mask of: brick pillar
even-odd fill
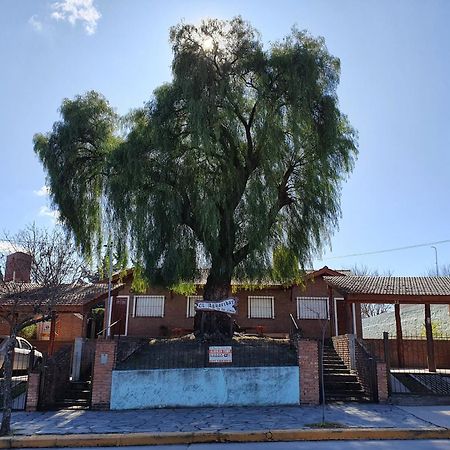
[[[385,362],[377,362],[376,368],[377,370],[377,379],[378,399],[379,403],[387,403],[389,395],[388,386],[388,376],[387,367]]]
[[[314,340],[300,339],[298,342],[298,350],[300,382],[300,404],[316,405],[320,403],[319,353],[318,342]]]
[[[92,388],[92,399],[91,403],[92,409],[102,410],[106,410],[110,408],[111,387],[112,379],[112,371],[115,365],[116,350],[117,344],[115,340],[98,339],[96,343],[96,348],[94,362]]]
[[[38,406],[39,399],[40,379],[40,373],[29,373],[28,378],[28,382],[26,400],[26,408],[25,406],[26,411],[31,412],[36,411]]]

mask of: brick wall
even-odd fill
[[[378,400],[381,403],[387,403],[389,395],[388,388],[388,375],[387,370],[386,363],[382,362],[377,362],[377,378]]]
[[[112,375],[112,371],[115,365],[117,344],[115,340],[98,339],[96,345],[96,350],[95,352],[92,385],[92,396],[91,405],[92,409],[105,410],[110,408],[111,389]]]
[[[299,371],[300,377],[300,404],[313,405],[319,404],[320,400],[320,387],[319,364],[319,354],[318,341],[315,340],[299,339],[298,344]]]
[[[321,277],[308,281],[304,287],[295,286],[291,288],[274,287],[252,290],[239,290],[231,295],[238,299],[238,313],[235,318],[240,327],[254,331],[257,327],[262,327],[264,334],[288,334],[291,328],[290,313],[297,319],[297,308],[296,297],[328,297],[328,287]],[[138,337],[154,337],[161,336],[161,329],[168,329],[171,333],[176,329],[193,329],[193,317],[187,317],[187,300],[186,296],[179,295],[167,289],[153,287],[147,291],[147,295],[161,295],[165,297],[164,312],[164,317],[134,317],[134,298],[137,294],[131,291],[131,280],[127,279],[123,289],[119,292],[119,296],[129,296],[128,330],[126,335]],[[248,296],[274,296],[274,319],[248,318],[248,300]],[[320,320],[302,320],[297,321],[303,332],[303,336],[310,338],[318,338],[322,335]],[[202,289],[198,288],[196,295],[202,295]],[[326,332],[328,337],[332,326],[328,326]]]
[[[39,399],[40,385],[40,372],[35,373],[29,373],[28,378],[27,394],[26,401],[26,408],[25,406],[26,411],[31,412],[36,411],[38,406]]]
[[[350,368],[352,365],[352,359],[350,353],[350,343],[351,335],[346,334],[344,335],[336,336],[332,337],[332,340],[334,348],[343,361],[346,366]]]

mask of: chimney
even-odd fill
[[[5,272],[4,281],[26,282],[30,282],[31,267],[32,259],[31,255],[21,252],[16,252],[7,256]]]

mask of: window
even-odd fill
[[[164,304],[165,296],[135,296],[134,315],[137,317],[164,317]]]
[[[297,297],[297,319],[329,319],[328,302],[328,297]]]
[[[274,318],[274,296],[248,296],[248,318]]]
[[[193,296],[188,296],[187,299],[187,313],[186,317],[190,318],[195,316],[195,310],[194,306],[196,301],[200,301],[204,297],[197,295]]]
[[[20,340],[21,348],[23,349],[31,351],[32,349],[31,345],[26,341],[22,339]]]

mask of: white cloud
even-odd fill
[[[41,206],[39,210],[39,216],[44,216],[49,217],[54,221],[56,222],[58,220],[59,216],[59,212],[55,210],[51,210],[48,206]]]
[[[50,191],[48,187],[44,185],[38,190],[34,190],[33,193],[38,196],[41,197],[48,196]]]
[[[43,30],[43,25],[41,21],[39,20],[37,15],[34,15],[29,18],[28,23],[35,31],[40,32]]]
[[[19,246],[15,245],[10,242],[6,241],[1,241],[0,239],[0,255],[5,255],[19,251],[24,250]]]
[[[92,0],[65,0],[59,1],[51,5],[53,11],[51,15],[52,18],[58,21],[66,21],[75,26],[78,20],[82,23],[87,34],[91,35],[95,33],[98,21],[101,17],[100,13],[94,5]]]

